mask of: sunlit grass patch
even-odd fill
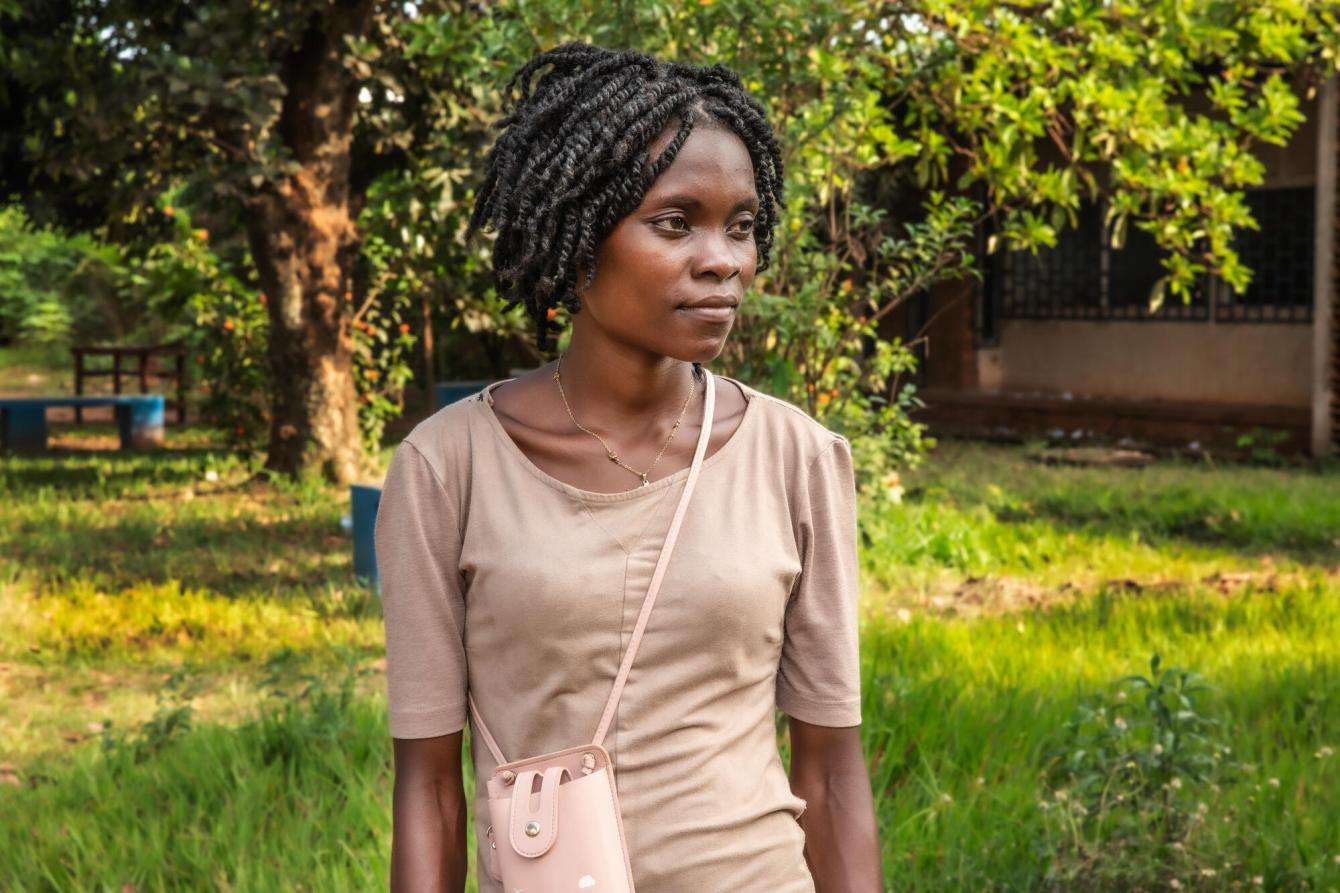
[[[1230,469],[1181,461],[1162,462],[1143,469],[1057,467],[1028,462],[1019,448],[951,441],[941,445],[926,465],[907,476],[903,503],[864,515],[862,561],[867,582],[889,604],[977,611],[980,602],[1023,609],[1073,598],[1119,582],[1132,588],[1165,589],[1257,578],[1340,578],[1340,475],[1318,471],[1235,466]]]
[[[129,663],[159,661],[168,658],[205,662],[254,661],[282,647],[301,652],[318,652],[341,644],[375,651],[382,646],[382,632],[373,592],[350,582],[346,590],[334,590],[325,611],[316,603],[229,598],[210,591],[182,587],[178,582],[147,583],[110,592],[81,580],[67,585],[39,594],[13,594],[7,601],[9,620],[0,636],[6,654],[31,658],[34,654],[58,660],[93,660]]]

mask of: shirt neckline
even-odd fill
[[[501,442],[505,451],[514,457],[522,467],[547,486],[582,500],[597,502],[618,502],[659,492],[675,482],[686,478],[692,466],[687,466],[669,475],[652,481],[648,484],[623,491],[607,492],[586,490],[554,477],[534,463],[509,435],[493,409],[492,390],[515,377],[511,377],[492,382],[484,387],[476,399],[489,425]],[[723,378],[739,386],[746,399],[746,406],[741,420],[728,440],[709,456],[704,457],[700,466],[704,470],[729,454],[747,431],[752,416],[756,415],[757,394],[747,385],[733,378],[713,373],[714,378]]]

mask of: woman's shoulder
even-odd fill
[[[785,457],[793,467],[795,463],[806,464],[836,442],[847,442],[846,436],[832,430],[816,419],[800,405],[756,388],[747,383],[732,379],[745,388],[750,400],[759,402],[760,426],[768,443],[787,450],[791,454]]]
[[[405,437],[396,451],[411,450],[425,461],[443,484],[453,481],[460,481],[472,455],[471,442],[474,420],[479,410],[480,393],[476,392],[446,404],[416,424]]]

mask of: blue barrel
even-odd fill
[[[0,444],[4,449],[19,452],[33,452],[46,451],[48,444],[48,428],[45,416],[46,405],[35,401],[11,401],[0,407]]]
[[[380,587],[375,550],[375,524],[382,488],[370,485],[352,484],[351,489],[351,513],[353,544],[353,563],[355,576],[363,579],[371,585]]]
[[[123,398],[116,406],[115,416],[122,449],[143,448],[162,446],[164,441],[164,418],[165,398],[161,395],[136,395]]]
[[[464,380],[441,382],[436,384],[433,389],[434,403],[434,411],[439,410],[453,402],[476,393],[481,390],[493,380],[483,379],[481,380]]]

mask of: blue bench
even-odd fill
[[[31,452],[47,450],[48,430],[45,411],[51,407],[78,407],[113,406],[122,449],[158,447],[163,443],[165,398],[161,395],[68,396],[0,399],[0,446],[7,450]]]
[[[351,508],[350,521],[352,529],[354,575],[374,586],[379,586],[374,539],[376,518],[382,491],[381,487],[364,484],[353,484],[350,489]],[[462,398],[482,390],[492,379],[469,381],[455,381],[438,383],[433,387],[434,407],[435,411]]]

